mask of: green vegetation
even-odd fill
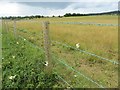
[[[45,63],[44,52],[39,49],[35,49],[34,47],[30,46],[30,44],[25,41],[27,40],[20,38],[17,39],[17,40],[12,36],[14,35],[3,33],[2,52],[3,56],[2,57],[2,67],[3,73],[2,71],[3,76],[2,87],[5,88],[48,88],[53,87],[59,84],[57,83],[59,80],[56,74],[54,73],[45,73],[44,68],[45,68],[44,61]]]

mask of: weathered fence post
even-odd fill
[[[6,20],[3,20],[3,30],[7,33],[8,33],[7,30],[6,24]]]
[[[4,29],[5,28],[4,25],[4,19],[2,19],[2,33]]]
[[[8,20],[6,20],[6,30],[9,34],[9,27]]]
[[[50,73],[51,71],[52,73],[52,63],[50,53],[50,43],[49,30],[49,22],[47,21],[45,22],[43,22],[43,29],[44,27],[43,31],[44,45],[45,53],[45,57],[46,61],[45,62],[45,67],[46,65],[45,71]]]
[[[14,32],[13,30],[15,39],[17,38],[16,31],[16,20],[14,18],[14,23],[13,28],[14,26]]]

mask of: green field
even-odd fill
[[[88,25],[76,24],[67,24],[57,23],[60,22],[84,22],[89,23],[91,22],[103,24],[118,24],[117,21],[118,16],[86,16],[82,17],[54,18],[44,18],[29,20],[18,20],[17,23],[16,28],[17,26],[16,36],[20,35],[30,42],[37,46],[43,50],[44,50],[43,37],[43,32],[42,34],[43,27],[42,22],[45,21],[50,21],[49,28],[51,44],[51,61],[53,72],[57,72],[56,78],[59,74],[63,79],[57,81],[57,83],[51,85],[51,84],[47,86],[46,87],[64,87],[85,88],[93,88],[97,87],[97,88],[102,86],[107,88],[118,87],[118,65],[111,62],[112,61],[118,62],[118,27],[116,26],[102,26],[92,25],[86,24]],[[21,81],[21,74],[17,72],[18,68],[15,67],[20,67],[20,72],[22,71],[21,68],[23,68],[23,70],[27,72],[32,72],[28,70],[28,69],[41,67],[42,66],[35,62],[39,58],[44,61],[46,59],[42,59],[41,55],[42,53],[44,57],[44,55],[43,51],[38,51],[32,47],[32,48],[28,45],[24,44],[24,41],[25,40],[17,39],[21,41],[19,41],[22,45],[21,45],[16,45],[16,40],[12,39],[14,37],[13,28],[13,22],[14,21],[10,20],[8,22],[9,30],[4,29],[3,32],[7,33],[10,32],[9,34],[4,34],[3,40],[3,45],[5,48],[8,47],[8,50],[6,49],[2,51],[3,56],[6,60],[3,60],[3,70],[4,74],[3,81],[4,79],[3,87],[6,87],[6,85],[10,87],[33,87],[37,87],[33,81],[32,82],[33,78],[30,76],[31,74],[26,75],[31,79],[27,79],[26,86],[22,85],[18,83],[20,78]],[[17,82],[15,86],[9,81],[7,81],[7,77],[10,75],[14,75],[18,74],[16,78]],[[79,50],[74,49],[76,48],[76,43],[80,43],[80,45]],[[10,70],[7,68],[9,65],[9,61],[11,61],[11,65],[13,65]],[[13,59],[11,54],[9,53],[15,54],[16,58]],[[39,72],[38,73],[37,70],[33,73],[37,76]],[[23,44],[26,47],[28,48],[21,49]],[[27,69],[26,70],[25,65],[29,65]],[[45,87],[44,85],[44,81],[41,86]],[[11,44],[6,44],[8,39],[8,43],[13,43]],[[55,41],[60,42],[60,44],[56,43],[55,42]],[[22,55],[16,54],[20,52]],[[30,67],[29,62],[31,62],[32,66],[31,65]],[[67,48],[65,45],[63,44],[67,44]],[[82,52],[80,50],[82,50],[86,52]],[[9,74],[5,74],[9,71]],[[8,37],[12,37],[12,38],[8,38]],[[19,61],[19,60],[23,60],[23,61]],[[105,58],[107,59],[102,59]]]

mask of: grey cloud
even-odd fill
[[[100,3],[96,2],[82,2],[78,3],[74,5],[73,4],[73,9],[85,8],[83,9],[88,8],[109,8],[107,9],[111,8],[112,5],[116,5],[116,7],[114,8],[116,8],[118,3],[116,2],[98,2]]]
[[[19,4],[22,4],[34,7],[40,7],[44,8],[57,9],[63,9],[67,7],[73,3],[74,2],[19,2]]]

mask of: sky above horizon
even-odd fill
[[[67,2],[62,1],[64,0],[59,1],[51,0],[52,1],[48,0],[29,0],[29,2],[26,0],[1,0],[0,3],[0,16],[16,16],[37,15],[51,16],[56,15],[54,16],[63,15],[66,13],[80,13],[84,14],[89,13],[95,13],[106,12],[118,10],[118,2],[119,0],[114,1],[112,0],[86,0],[88,1],[80,0],[67,0]]]

